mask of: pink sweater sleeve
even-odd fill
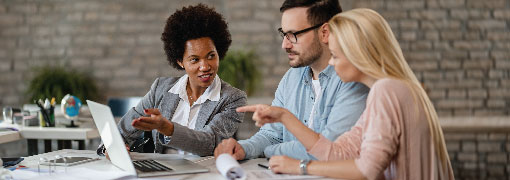
[[[401,131],[400,123],[402,118],[402,110],[398,96],[399,92],[406,91],[407,87],[400,84],[396,84],[390,83],[396,81],[383,81],[385,82],[376,83],[372,88],[372,95],[367,98],[367,106],[364,112],[365,123],[363,127],[364,133],[359,158],[355,159],[355,163],[363,175],[368,179],[376,179],[381,176],[390,163],[395,157],[398,148]],[[405,97],[411,99],[414,97]]]
[[[396,154],[399,142],[400,130],[400,121],[402,114],[399,101],[396,94],[406,86],[395,86],[394,84],[382,82],[373,86],[369,94],[367,101],[367,106],[357,123],[352,129],[339,137],[333,142],[322,136],[320,138],[309,151],[310,154],[323,161],[355,159],[355,163],[358,168],[367,179],[376,179],[383,174],[383,172],[387,167]]]
[[[308,152],[312,155],[318,159],[322,161],[339,160],[344,160],[357,158],[359,155],[359,151],[361,142],[362,126],[363,123],[360,118],[356,124],[350,131],[346,132],[337,138],[334,143],[325,137],[320,134],[320,138]]]

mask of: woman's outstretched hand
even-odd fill
[[[256,105],[252,105],[240,107],[235,110],[238,112],[254,112],[252,119],[256,122],[256,126],[260,127],[267,123],[272,123],[281,122],[287,118],[291,117],[294,115],[291,113],[286,109],[280,107],[272,106],[262,104],[258,104]]]
[[[131,125],[137,129],[138,129],[146,131],[150,131],[154,129],[155,129],[164,134],[168,136],[172,135],[173,133],[173,126],[170,121],[169,121],[164,117],[163,117],[158,109],[145,109],[144,112],[146,115],[150,115],[150,117],[145,117],[143,116],[133,120]]]

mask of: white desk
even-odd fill
[[[0,132],[0,144],[5,143],[6,143],[19,140],[21,139],[20,133],[16,131],[3,131],[5,132]]]
[[[19,129],[22,137],[26,139],[48,139],[71,140],[85,140],[94,138],[98,138],[99,136],[98,130],[95,128],[74,128],[52,127],[23,127]]]
[[[38,154],[38,140],[44,140],[45,144],[45,152],[49,152],[52,150],[51,145],[51,140],[57,140],[58,144],[58,149],[71,149],[71,141],[74,140],[78,141],[78,148],[82,150],[85,149],[85,140],[92,139],[100,137],[97,129],[94,125],[92,121],[83,123],[79,128],[50,127],[43,127],[21,126],[5,123],[1,123],[0,127],[7,127],[14,128],[18,129],[19,139],[27,139],[28,151],[28,155],[33,155]],[[16,137],[10,137],[11,139]],[[0,139],[0,144],[2,141]]]
[[[48,159],[54,159],[55,155],[70,156],[100,157],[100,160],[90,162],[69,167],[68,171],[75,169],[86,168],[92,170],[111,173],[122,173],[122,171],[111,164],[111,162],[103,157],[98,156],[95,151],[89,150],[76,150],[66,149],[27,157],[20,164],[28,167],[33,168],[37,171],[37,164],[40,158],[44,157]],[[208,168],[210,171],[206,173],[189,174],[168,176],[161,176],[143,179],[196,179],[225,180],[225,178],[219,174],[216,168],[214,158],[172,154],[132,153],[132,159],[169,159],[178,157],[190,160]],[[270,172],[256,165],[259,163],[268,161],[264,158],[260,158],[258,159],[254,159],[243,162],[241,165],[245,171],[253,170]],[[63,179],[55,177],[52,178],[46,174],[42,173],[42,174],[47,176],[44,178],[36,178],[39,179]],[[137,179],[135,176],[119,178],[121,179]],[[61,170],[65,167],[57,167],[57,170]],[[258,179],[249,176],[247,179]],[[44,169],[47,169],[47,166],[40,166]],[[291,179],[298,179],[295,176]],[[202,160],[207,159],[209,160]]]

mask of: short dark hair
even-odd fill
[[[170,65],[179,70],[183,70],[176,61],[182,61],[182,59],[184,54],[186,41],[206,37],[211,38],[216,48],[220,61],[225,56],[232,41],[231,39],[231,35],[228,29],[227,23],[221,14],[217,13],[213,8],[210,8],[205,5],[200,3],[199,5],[184,7],[180,10],[178,10],[168,18],[161,38],[164,44],[164,49]]]
[[[292,8],[301,7],[308,7],[307,14],[307,18],[309,22],[312,26],[327,22],[331,18],[335,15],[342,12],[342,10],[338,0],[285,0],[280,8],[280,12],[282,13],[287,10]]]

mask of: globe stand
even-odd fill
[[[66,125],[67,128],[77,128],[78,126],[74,124],[74,120],[71,120],[71,124],[70,125]]]

